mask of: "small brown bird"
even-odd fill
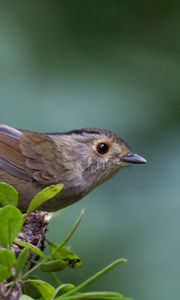
[[[34,195],[45,187],[52,184],[60,183],[64,183],[64,189],[52,199],[44,203],[40,208],[48,211],[54,211],[67,206],[79,200],[97,186],[114,175],[120,168],[132,163],[145,163],[147,160],[136,154],[132,153],[128,145],[109,130],[92,128],[87,128],[65,132],[41,133],[24,130],[20,130],[6,125],[0,125],[0,180],[8,183],[14,186],[18,191],[20,195],[19,206],[22,212],[25,212],[31,199]]]

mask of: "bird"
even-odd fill
[[[31,200],[36,194],[44,188],[57,183],[61,183],[65,186],[62,191],[51,199],[43,203],[39,209],[51,212],[61,209],[70,205],[82,198],[95,188],[116,174],[118,170],[130,164],[143,164],[147,161],[141,156],[131,151],[129,145],[121,138],[108,129],[88,128],[77,129],[65,132],[54,132],[44,133],[15,128],[7,125],[2,124],[0,127],[0,180],[12,185],[19,192],[19,201],[18,208],[25,213]]]

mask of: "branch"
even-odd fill
[[[27,217],[22,230],[19,234],[17,239],[30,243],[35,246],[42,250],[44,249],[44,243],[45,235],[47,231],[48,222],[49,220],[49,216],[47,212],[39,211],[37,211],[32,213]],[[22,291],[22,286],[20,282],[16,283],[12,286],[7,287],[8,281],[4,281],[0,283],[0,300],[18,300],[20,296]],[[19,254],[23,248],[15,244],[13,244],[12,249],[16,255],[20,255]],[[32,266],[32,263],[35,259],[34,255],[31,251],[29,256],[28,261],[31,262],[30,266]]]

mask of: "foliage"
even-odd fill
[[[21,231],[28,214],[29,214],[44,202],[50,199],[64,187],[61,184],[53,185],[43,190],[33,198],[27,210],[27,214],[24,216],[18,208],[18,193],[13,187],[1,181],[0,186],[0,202],[3,207],[0,208],[0,282],[5,281],[8,287],[11,288],[18,283],[22,284],[23,293],[20,298],[20,300],[30,300],[34,299],[55,300],[91,299],[127,300],[130,298],[125,298],[121,293],[101,291],[103,292],[83,292],[82,290],[99,277],[114,267],[118,265],[126,262],[126,259],[119,259],[113,262],[80,284],[76,286],[70,283],[62,283],[58,276],[55,272],[61,271],[68,267],[77,269],[82,266],[82,262],[79,256],[77,256],[69,247],[65,246],[78,226],[83,216],[84,212],[83,210],[73,226],[73,227],[61,243],[55,243],[47,241],[49,250],[48,254],[44,254],[39,248],[29,243],[18,238],[18,235]],[[50,272],[56,280],[56,284],[58,281],[58,286],[54,286],[31,274],[37,269],[40,269],[44,272]],[[20,245],[22,249],[19,255],[15,256],[12,245]],[[37,260],[30,263],[30,253],[34,253],[39,259]]]

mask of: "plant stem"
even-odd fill
[[[59,246],[49,254],[32,268],[28,271],[22,275],[21,279],[23,279],[28,275],[34,271],[38,268],[49,259],[53,256],[54,253],[62,248],[70,239],[77,228],[82,219],[84,215],[85,210],[83,209],[82,209],[79,216],[75,222],[72,228],[63,241]]]
[[[69,233],[68,233],[64,239],[61,244],[58,244],[60,245],[55,248],[57,249],[55,249],[51,252],[51,256],[53,256],[55,252],[60,250],[70,239],[76,230],[80,223],[84,215],[85,211],[85,209],[82,209],[79,216],[73,226]]]
[[[76,292],[82,289],[94,281],[98,278],[103,275],[107,272],[111,270],[113,268],[120,264],[126,263],[127,261],[127,259],[123,258],[119,258],[121,259],[118,259],[107,266],[93,275],[83,282],[77,286],[76,287],[65,294],[64,293],[64,297],[68,296],[75,293]],[[63,297],[59,297],[59,299],[63,299]]]
[[[59,286],[63,284],[63,283],[59,278],[55,272],[52,272],[51,275],[55,283]]]

